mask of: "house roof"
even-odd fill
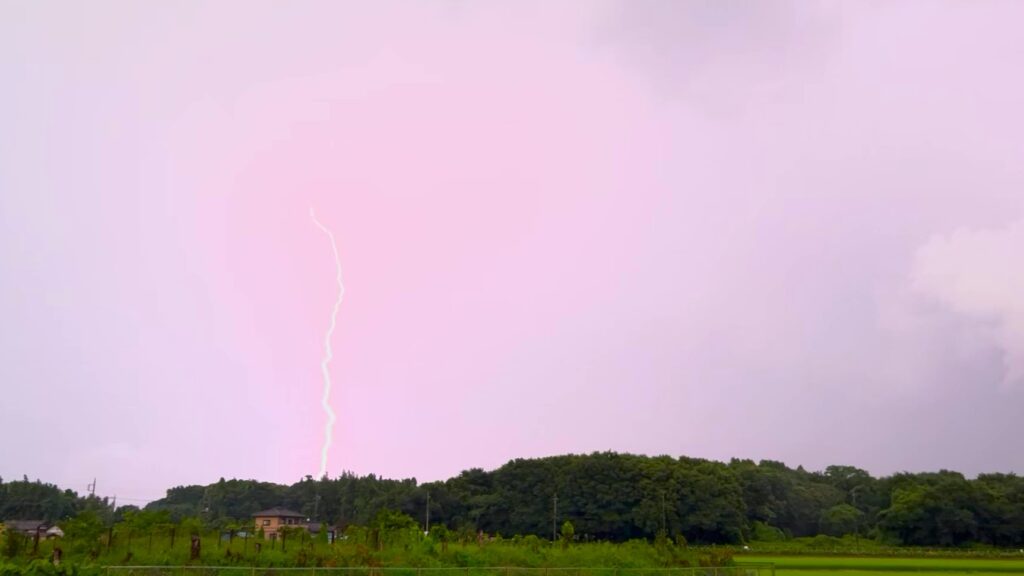
[[[44,530],[50,526],[47,523],[41,520],[12,520],[4,522],[5,527],[12,530],[21,531],[27,531]]]
[[[331,525],[326,525],[320,522],[309,522],[308,527],[309,531],[314,534],[319,533],[320,530],[325,527],[327,531],[332,531],[336,530],[335,526]]]
[[[282,507],[275,507],[263,511],[257,512],[252,515],[254,517],[280,517],[305,518],[305,515],[299,513]]]

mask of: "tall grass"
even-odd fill
[[[27,565],[52,558],[54,547],[63,550],[63,563],[84,566],[142,565],[149,566],[244,566],[288,568],[374,567],[449,568],[517,567],[524,568],[561,568],[602,567],[612,569],[652,569],[729,564],[729,550],[699,550],[663,543],[657,546],[642,540],[620,543],[579,543],[567,546],[545,542],[533,537],[478,542],[442,543],[415,531],[381,541],[360,537],[343,540],[330,544],[302,532],[281,540],[266,540],[255,538],[226,538],[216,533],[204,533],[200,539],[201,550],[198,558],[192,558],[190,537],[157,532],[141,533],[113,529],[95,541],[43,540],[6,561],[11,565]]]

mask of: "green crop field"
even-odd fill
[[[971,574],[977,576],[1001,574],[1024,574],[1024,559],[944,558],[825,556],[762,556],[738,556],[735,561],[741,565],[745,563],[770,563],[775,565],[777,576],[877,576],[913,573],[923,576],[932,574],[948,576],[952,574]]]

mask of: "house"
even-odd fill
[[[41,520],[9,520],[4,523],[4,529],[22,533],[28,536],[35,537],[36,535],[45,536],[48,529],[50,529],[51,525]]]
[[[327,542],[332,544],[335,542],[337,531],[337,527],[318,522],[308,522],[307,528],[312,536],[317,537],[322,531],[326,531]]]
[[[282,527],[295,527],[308,529],[308,522],[306,517],[300,513],[279,507],[278,507],[254,513],[253,516],[255,523],[256,530],[262,529],[266,538],[275,538]]]

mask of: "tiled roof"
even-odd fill
[[[251,516],[258,517],[281,517],[304,518],[306,517],[302,514],[282,507],[276,507],[255,513]]]

